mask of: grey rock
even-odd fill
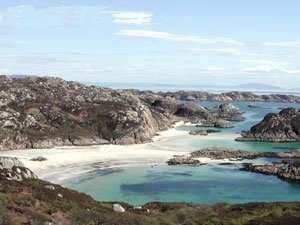
[[[252,127],[249,131],[245,131],[240,134],[243,136],[236,139],[238,141],[252,141],[275,142],[296,142],[300,141],[300,110],[292,108],[287,108],[278,113],[279,114],[271,113],[267,114],[263,120],[258,124]]]
[[[194,135],[207,136],[208,134],[209,133],[205,130],[196,130],[198,131],[193,131],[189,132],[190,135]]]
[[[120,204],[116,203],[117,204],[113,204],[113,206],[112,206],[114,211],[117,212],[121,212],[122,213],[126,211]]]

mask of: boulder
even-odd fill
[[[117,204],[113,204],[113,210],[116,212],[121,212],[121,213],[125,212],[125,210],[120,204],[116,203]]]

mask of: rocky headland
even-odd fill
[[[207,108],[190,104],[179,104],[174,98],[150,92],[143,92],[135,90],[116,90],[85,85],[75,82],[70,82],[59,78],[49,77],[35,77],[15,78],[8,76],[0,76],[0,150],[36,148],[50,148],[56,146],[82,145],[117,144],[131,144],[149,142],[157,132],[170,128],[175,121],[183,120],[195,123],[215,123],[215,121],[222,121],[227,124],[229,120],[241,119],[241,111],[230,103],[214,108]]]
[[[292,108],[287,108],[282,110],[278,114],[274,113],[270,113],[266,115],[262,121],[258,124],[250,128],[250,130],[242,132],[241,135],[243,137],[238,137],[235,141],[251,141],[274,142],[300,142],[300,110]]]

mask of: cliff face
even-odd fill
[[[248,131],[246,131],[241,134],[243,136],[236,139],[238,141],[254,141],[277,142],[295,142],[300,141],[300,110],[298,109],[288,108],[283,110],[277,114],[271,113],[265,116],[265,118],[258,124],[254,126]]]
[[[18,79],[7,76],[0,76],[0,150],[34,148],[47,148],[65,145],[86,145],[112,143],[117,144],[131,144],[148,142],[159,131],[170,128],[174,121],[183,119],[196,122],[200,120],[215,120],[219,117],[229,119],[241,113],[205,108],[188,104],[178,104],[174,98],[166,97],[150,92],[141,92],[134,90],[115,90],[84,85],[76,82],[68,82],[59,78],[47,77],[30,77]]]

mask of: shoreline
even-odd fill
[[[160,147],[159,143],[171,138],[189,135],[188,132],[184,131],[176,130],[176,127],[185,124],[181,121],[175,124],[171,129],[164,131],[158,132],[159,135],[152,138],[152,142],[142,144],[122,145],[105,145],[83,146],[66,146],[47,149],[31,149],[4,151],[0,152],[0,156],[16,157],[24,163],[25,167],[29,168],[42,179],[55,183],[62,184],[67,180],[71,178],[83,175],[96,169],[121,168],[150,164],[164,163],[175,154],[184,154],[185,152],[175,150],[162,144]],[[47,160],[42,162],[30,160],[32,159],[39,156],[45,157]],[[96,163],[98,166],[94,167]]]
[[[152,142],[140,144],[124,145],[113,145],[75,146],[64,146],[47,149],[31,149],[4,151],[0,152],[0,156],[16,157],[23,162],[25,166],[31,169],[40,178],[54,183],[65,184],[69,179],[79,177],[96,170],[107,169],[117,169],[145,165],[164,164],[175,155],[183,155],[195,150],[189,146],[172,146],[172,142],[169,139],[184,137],[189,138],[196,138],[200,140],[215,139],[221,139],[234,138],[233,135],[229,135],[220,133],[215,133],[208,136],[193,136],[189,134],[189,131],[177,130],[176,127],[186,124],[182,121],[173,124],[173,128],[164,131],[158,132],[158,135],[152,138]],[[216,161],[203,158],[202,161],[205,163],[222,163],[227,160],[220,160]],[[40,156],[44,157],[48,160],[42,162],[36,161],[31,161],[31,159]]]

